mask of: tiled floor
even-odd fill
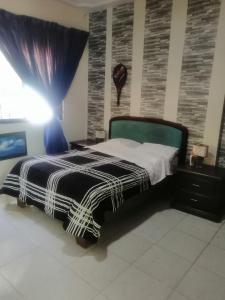
[[[50,219],[37,209],[33,207],[22,209],[17,207],[15,199],[1,195],[0,200],[0,300],[141,300],[225,300],[225,223],[218,224],[174,210],[160,204],[157,210],[158,203],[151,202],[143,204],[133,203],[134,207],[128,207],[114,216],[108,219],[103,231],[101,239],[98,244],[86,250],[77,246],[73,237],[65,233],[59,221]]]

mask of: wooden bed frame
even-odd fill
[[[174,146],[179,148],[178,160],[180,164],[184,163],[186,158],[186,151],[188,135],[188,131],[186,127],[185,127],[180,124],[160,119],[126,116],[121,116],[112,118],[109,123],[109,139],[114,138],[127,138],[141,142],[149,142],[158,143],[170,146]],[[89,246],[94,243],[80,237],[76,237],[77,244],[84,248],[90,247]],[[23,208],[27,206],[18,199],[17,200],[17,205]],[[152,134],[156,128],[158,134]],[[162,183],[158,183],[156,186],[161,186]]]

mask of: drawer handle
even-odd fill
[[[200,185],[196,184],[193,183],[192,186],[199,188],[200,188]]]
[[[198,202],[198,200],[193,198],[191,198],[189,199],[193,202]]]

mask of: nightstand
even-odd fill
[[[225,169],[212,166],[204,165],[200,168],[195,168],[188,166],[179,166],[175,175],[175,193],[174,198],[172,202],[173,207],[217,222],[221,221],[224,214],[225,202]]]
[[[96,140],[88,139],[83,139],[85,140],[72,141],[68,142],[70,143],[70,149],[72,150],[76,149],[77,150],[81,150],[86,147],[93,145],[97,144],[96,143]]]

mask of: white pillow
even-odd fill
[[[121,145],[131,148],[135,148],[141,145],[142,144],[133,140],[122,138],[115,138],[108,140],[106,143],[113,145],[119,145],[117,144]]]
[[[179,148],[174,147],[170,146],[163,145],[161,144],[147,143],[143,143],[143,144],[139,146],[141,150],[145,151],[147,153],[152,154],[156,154],[159,156],[170,159],[171,158],[173,158],[178,152]]]

